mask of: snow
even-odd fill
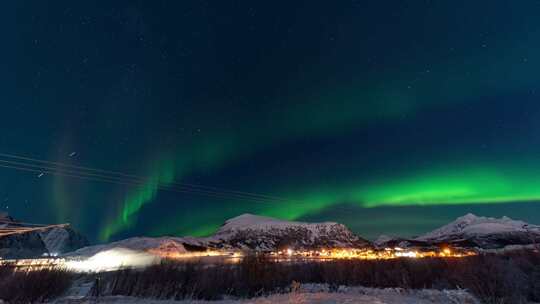
[[[385,243],[394,239],[396,238],[386,235],[380,235],[373,243],[378,246],[379,246]]]
[[[219,231],[213,236],[205,238],[183,237],[160,237],[156,238],[148,237],[135,237],[122,240],[102,245],[89,246],[75,251],[68,254],[70,256],[83,256],[87,257],[92,256],[101,251],[109,250],[119,248],[141,251],[148,251],[154,249],[166,249],[180,253],[188,252],[183,244],[206,246],[212,242],[219,242],[233,234],[237,231],[247,229],[263,229],[275,227],[292,227],[299,224],[304,224],[309,226],[310,224],[277,220],[272,218],[245,214],[226,221]]]
[[[480,236],[493,234],[519,232],[529,233],[540,233],[540,226],[531,225],[525,222],[517,220],[513,220],[505,216],[499,219],[488,217],[480,217],[473,214],[469,213],[444,226],[415,239],[418,240],[430,240],[442,238],[448,236],[460,234],[466,236]]]
[[[9,216],[9,214],[4,212],[0,212],[0,228],[4,228],[8,227],[9,224],[6,222],[10,222],[14,220]]]
[[[25,257],[28,258],[45,255],[54,256],[88,245],[86,238],[71,228],[69,224],[55,225],[43,225],[19,222],[4,213],[0,213],[0,228],[13,228],[17,229],[18,236],[7,236],[12,238],[15,243],[8,243],[12,252],[19,251],[21,252],[15,256],[21,258]]]
[[[482,249],[481,251],[485,253],[501,254],[505,254],[510,253],[517,251],[530,250],[538,252],[540,251],[540,245],[538,244],[529,244],[527,245],[508,245],[504,247],[500,248],[490,249]]]
[[[281,220],[269,217],[260,216],[251,214],[243,214],[226,221],[224,225],[220,227],[215,236],[223,236],[238,231],[247,229],[256,230],[263,230],[278,229],[282,230],[288,228],[303,227],[316,233],[322,226],[340,225],[334,222],[312,223],[300,222]]]
[[[314,248],[322,246],[347,247],[365,247],[371,245],[367,241],[360,238],[355,235],[344,225],[333,222],[310,223],[281,220],[268,217],[260,216],[249,214],[244,214],[228,220],[224,224],[212,238],[214,243],[221,243],[226,247],[230,245],[234,248],[263,251],[276,250],[280,246],[292,246],[298,248]]]
[[[56,227],[47,231],[47,233],[39,233],[49,253],[53,255],[63,251],[65,244],[69,239],[69,233],[65,228]]]
[[[463,229],[463,233],[468,234],[490,234],[495,232],[499,233],[502,232],[525,231],[527,231],[524,229],[503,224],[504,223],[484,223],[478,224],[471,225]]]
[[[170,237],[161,237],[157,238],[147,237],[134,237],[106,244],[86,247],[77,250],[66,255],[71,256],[79,256],[90,257],[100,252],[115,249],[126,249],[136,251],[147,251],[152,249],[167,248],[178,253],[183,253],[187,252],[183,244],[186,240],[182,238]]]
[[[321,244],[339,247],[370,246],[368,242],[359,238],[344,226],[333,222],[311,223],[289,221],[249,214],[244,214],[228,220],[220,228],[215,235],[203,238],[185,237],[135,237],[107,244],[86,247],[65,255],[74,256],[90,257],[102,251],[121,248],[145,252],[151,252],[156,249],[163,253],[185,253],[190,251],[189,245],[211,248],[216,248],[232,250],[275,250],[278,244],[284,244],[283,240],[292,246],[307,247],[316,247]],[[457,240],[471,240],[481,248],[495,248],[513,244],[526,244],[536,239],[540,239],[540,227],[506,217],[499,218],[481,217],[469,213],[442,227],[409,241],[436,242],[443,242]],[[379,245],[394,239],[399,240],[385,235],[376,240],[374,244]],[[404,243],[400,243],[399,247],[408,247],[406,238]]]
[[[132,297],[118,296],[108,296],[99,298],[99,303],[123,304],[128,303],[151,304],[266,304],[307,303],[319,304],[342,303],[373,304],[431,304],[435,303],[446,304],[479,304],[479,301],[464,290],[408,290],[396,288],[382,289],[359,287],[340,287],[334,292],[330,291],[328,285],[322,284],[305,284],[300,287],[298,291],[281,294],[275,294],[268,296],[250,299],[229,299],[217,301],[208,301],[188,300],[178,301],[145,299]],[[53,302],[58,304],[81,303],[94,303],[95,299],[72,297],[66,297]]]
[[[286,227],[302,225],[308,226],[318,224],[316,223],[297,222],[293,221],[281,220],[269,217],[255,215],[247,213],[227,220],[225,223],[220,229],[220,231],[225,230],[237,229],[250,228],[260,227],[262,228],[270,226],[271,227]],[[334,222],[325,222],[319,224],[337,224]]]
[[[161,237],[157,238],[145,237],[136,237],[101,245],[86,247],[67,254],[65,256],[80,256],[87,257],[92,256],[101,251],[121,248],[139,251],[151,251],[157,249],[162,253],[168,252],[175,253],[185,253],[190,251],[183,244],[210,248],[216,248],[249,250],[255,247],[259,250],[273,250],[282,238],[286,238],[289,234],[294,233],[303,235],[297,241],[302,244],[310,245],[322,240],[326,243],[333,241],[336,246],[353,244],[355,242],[362,242],[344,226],[335,222],[313,223],[295,222],[248,214],[244,214],[227,220],[215,235],[203,238],[187,237]]]

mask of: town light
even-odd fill
[[[67,268],[76,272],[95,272],[116,270],[125,267],[143,267],[158,263],[161,259],[148,253],[134,251],[127,249],[120,248],[118,249],[113,249],[97,253],[93,256],[87,259],[81,260],[69,260],[65,261],[65,265]]]

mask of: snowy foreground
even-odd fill
[[[430,304],[434,303],[447,304],[476,304],[481,303],[468,293],[462,290],[406,290],[397,288],[387,289],[381,289],[358,287],[341,287],[336,291],[330,292],[327,285],[315,284],[305,284],[296,291],[284,294],[278,294],[246,300],[233,300],[235,299],[216,301],[193,301],[189,300],[179,301],[170,301],[146,299],[120,296],[113,296],[103,297],[99,299],[99,303],[109,303],[120,304],[129,303],[152,304],[239,304],[246,304],[250,303],[257,304],[306,303],[320,304],[341,303],[376,304]],[[56,301],[57,304],[80,303],[96,303],[96,298],[65,297]]]

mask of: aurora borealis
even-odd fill
[[[338,3],[311,1],[253,3],[249,1],[126,1],[87,3],[29,1],[3,4],[2,17],[5,46],[0,52],[2,109],[0,152],[138,175],[145,181],[137,186],[84,181],[66,177],[26,173],[0,168],[0,209],[28,222],[69,222],[96,242],[138,235],[205,235],[213,232],[225,219],[247,212],[294,220],[331,220],[345,223],[362,236],[373,237],[380,233],[408,235],[428,230],[470,211],[489,216],[507,215],[539,224],[540,220],[540,43],[540,6],[535,0],[512,3],[505,1],[418,1],[406,3],[399,1],[345,1]],[[281,202],[261,202],[165,191],[159,186],[189,183],[283,198]]]

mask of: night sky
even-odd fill
[[[342,222],[361,235],[372,238],[382,233],[408,236],[425,232],[468,212],[489,216],[510,216],[540,225],[540,1],[176,1],[5,1],[0,12],[2,43],[0,50],[0,152],[45,160],[137,175],[145,179],[141,185],[127,185],[0,168],[0,209],[26,222],[46,223],[69,222],[95,242],[140,235],[209,235],[226,219],[246,212],[292,220]],[[275,197],[269,200],[236,199],[231,193],[213,196],[159,189],[174,183],[188,183]]]

